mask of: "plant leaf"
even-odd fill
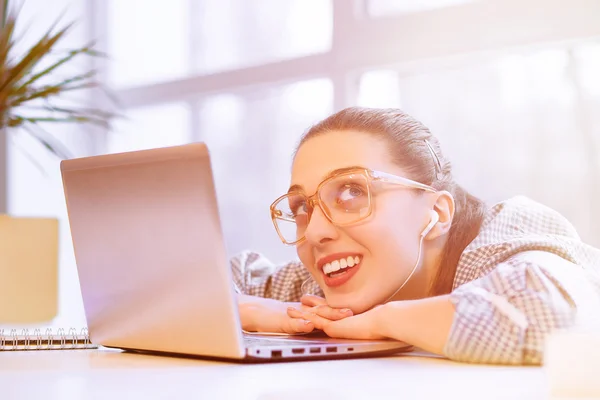
[[[8,55],[12,47],[11,39],[14,32],[15,23],[15,19],[11,17],[7,18],[7,19],[5,24],[0,31],[0,82],[8,73],[7,69],[8,67]],[[0,107],[4,108],[8,95],[8,93],[4,91],[0,91]]]
[[[25,102],[36,99],[41,98],[47,98],[51,96],[55,96],[61,94],[65,92],[70,91],[88,88],[93,88],[97,86],[97,83],[93,82],[82,84],[69,87],[53,86],[48,86],[41,88],[36,91],[26,95],[25,97],[19,97],[11,101],[10,106],[15,108]]]
[[[106,119],[87,115],[78,115],[58,117],[51,117],[47,116],[41,117],[34,116],[28,117],[16,115],[11,115],[8,120],[8,126],[14,127],[28,123],[38,123],[42,122],[53,123],[88,123],[101,126],[107,128],[111,127]]]
[[[112,113],[101,110],[91,109],[73,109],[58,107],[53,106],[49,105],[41,108],[51,112],[63,113],[71,115],[77,115],[92,118],[109,119],[119,117],[116,113]]]
[[[48,175],[42,165],[12,136],[14,135],[10,135],[10,139],[12,143],[17,149],[17,150],[21,151],[24,156],[39,170],[42,175],[47,178],[49,176]]]
[[[56,140],[53,136],[48,133],[36,124],[33,125],[29,124],[25,124],[21,127],[34,138],[40,142],[43,146],[54,154],[61,159],[65,159],[72,158],[72,156],[67,148]],[[37,133],[33,128],[34,125],[37,129]]]
[[[106,55],[94,49],[95,42],[67,51],[66,53],[55,51],[55,47],[73,27],[73,23],[68,24],[63,28],[55,31],[60,18],[56,21],[36,43],[14,60],[11,59],[17,38],[15,36],[16,14],[6,15],[6,23],[0,27],[0,123],[9,128],[22,128],[49,151],[61,158],[70,158],[69,152],[58,140],[41,128],[41,123],[86,123],[100,125],[109,129],[109,122],[116,114],[100,110],[65,105],[57,106],[53,104],[53,100],[68,92],[91,88],[100,88],[112,100],[116,103],[116,99],[95,81],[96,71],[92,70],[85,73],[73,74],[69,77],[50,84],[39,84],[42,78],[53,77],[61,67],[71,64],[73,59],[80,55],[106,57]],[[51,54],[56,55],[58,59],[53,59],[48,67],[36,68]],[[23,115],[18,109],[38,110],[30,115]],[[40,100],[43,106],[36,105]]]
[[[65,33],[69,31],[74,24],[71,23],[52,36],[49,30],[30,50],[29,50],[17,65],[10,69],[10,74],[4,77],[5,79],[0,87],[0,91],[4,90],[9,86],[14,85],[28,73],[40,60],[42,58],[47,55],[57,41],[61,39]]]
[[[84,52],[84,49],[74,50],[69,52],[69,54],[53,64],[47,68],[37,73],[32,76],[26,81],[22,83],[16,91],[17,93],[30,85],[39,79],[43,77],[48,75],[57,68],[69,61],[78,55]]]
[[[17,97],[16,96],[25,94],[29,91],[29,95],[37,91],[41,91],[46,90],[52,88],[56,89],[51,91],[56,94],[60,94],[60,90],[67,85],[76,82],[82,81],[89,80],[94,77],[97,73],[94,69],[84,74],[78,75],[64,80],[58,83],[50,85],[46,85],[39,88],[31,87],[30,84],[21,86],[21,87],[12,93],[15,98],[9,105],[14,106],[21,102],[29,100],[30,98],[26,96],[24,97]]]

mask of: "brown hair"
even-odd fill
[[[431,186],[438,190],[445,190],[451,193],[455,201],[455,213],[453,221],[443,253],[442,262],[430,290],[430,296],[446,294],[452,291],[457,265],[462,253],[467,246],[477,235],[481,226],[486,207],[484,202],[470,194],[453,180],[451,164],[443,155],[438,141],[424,125],[399,109],[378,109],[351,107],[337,113],[312,126],[301,138],[298,147],[311,138],[332,131],[360,131],[374,135],[386,141],[390,150],[393,161],[407,171],[411,179]]]

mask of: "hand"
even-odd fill
[[[238,295],[238,301],[241,323],[244,330],[252,332],[284,333],[288,334],[307,333],[312,331],[316,328],[312,322],[301,317],[292,317],[287,314],[287,309],[291,307],[305,311],[309,309],[300,303],[288,303],[270,299],[246,295]]]
[[[312,295],[306,295],[301,298],[301,307],[296,307],[288,308],[287,315],[293,318],[298,318],[310,321],[313,323],[316,329],[325,330],[324,328],[327,323],[344,319],[352,316],[353,312],[349,308],[340,309],[331,307],[327,304],[325,299],[321,297]]]
[[[371,340],[382,339],[386,338],[378,332],[376,323],[381,311],[380,306],[374,308],[361,314],[354,316],[351,310],[345,309],[335,309],[327,306],[324,299],[314,296],[304,296],[301,300],[303,305],[312,305],[311,310],[307,312],[300,310],[288,310],[288,315],[295,318],[300,318],[311,321],[317,329],[321,329],[330,337],[349,339],[366,339]]]

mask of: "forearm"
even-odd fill
[[[491,273],[461,286],[448,295],[420,300],[391,302],[374,308],[361,314],[324,324],[323,329],[329,336],[352,339],[372,339],[391,338],[405,342],[456,361],[475,363],[500,364],[541,364],[546,335],[556,330],[572,326],[576,316],[581,320],[596,321],[599,302],[596,286],[591,284],[583,270],[554,255],[549,255],[555,258],[534,261],[546,261],[544,269],[524,256],[498,265]]]
[[[257,329],[258,323],[256,316],[259,315],[260,308],[268,307],[272,307],[281,302],[271,299],[242,294],[237,294],[238,305],[241,323],[244,330],[250,331],[254,331]]]
[[[498,364],[539,364],[542,359],[544,339],[548,333],[571,325],[576,308],[572,300],[555,286],[555,281],[548,278],[540,268],[532,264],[508,265],[500,266],[490,275],[461,287],[450,295],[412,301],[392,302],[373,310],[377,312],[375,325],[382,336],[404,341],[431,352],[462,362]],[[586,283],[578,281],[579,285],[574,285],[580,292],[586,288]],[[580,301],[589,301],[594,296],[591,292],[589,297]],[[565,274],[573,271],[565,268]],[[569,293],[577,293],[574,288]],[[566,285],[566,278],[561,282]]]
[[[284,302],[277,300],[249,295],[237,294],[238,305],[241,323],[244,330],[253,331],[265,330],[265,326],[269,326],[275,321],[266,321],[270,318],[281,315],[285,315],[288,307],[299,307],[301,303],[296,303]],[[276,329],[273,326],[272,330]]]
[[[390,302],[374,310],[377,314],[376,322],[378,333],[382,336],[403,341],[430,352],[442,355],[444,347],[450,333],[455,311],[448,295],[416,300]]]

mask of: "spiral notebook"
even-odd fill
[[[32,332],[28,329],[11,329],[8,331],[4,329],[0,329],[0,351],[13,350],[55,350],[78,349],[88,349],[97,348],[98,346],[90,342],[88,332],[86,328],[79,330],[71,328],[67,331],[61,328],[55,331],[48,327],[43,333],[41,329],[36,329]]]

